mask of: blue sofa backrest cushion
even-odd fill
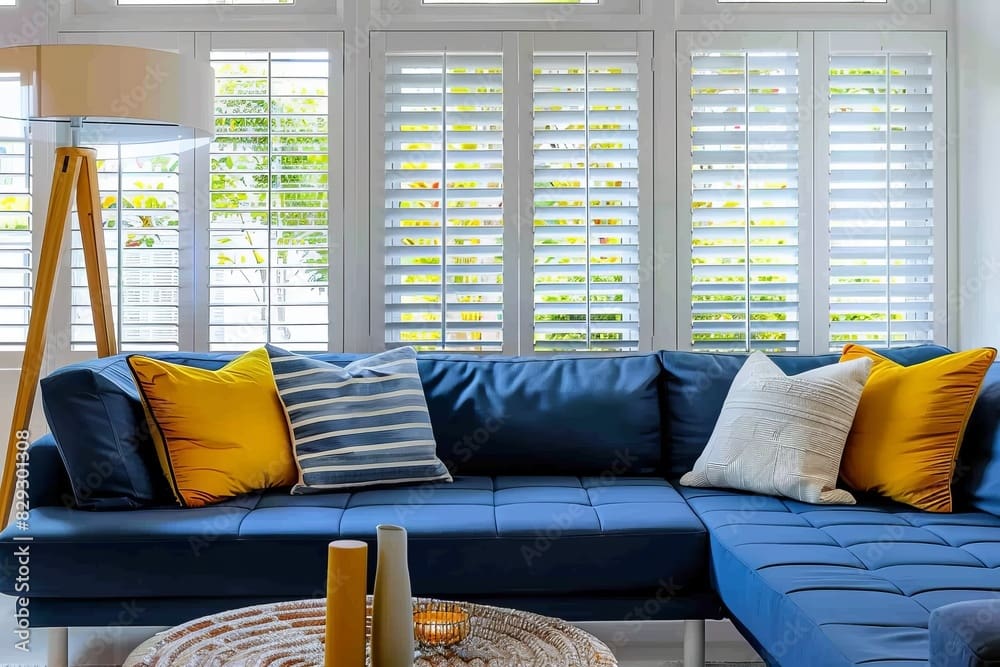
[[[41,381],[43,406],[49,426],[67,470],[77,507],[90,510],[120,510],[159,505],[176,506],[157,459],[136,387],[124,354],[106,358],[91,360],[61,368]],[[152,356],[172,362],[213,370],[220,368],[237,355],[229,353],[211,354],[179,353],[157,353]],[[345,363],[359,355],[342,355],[336,358]]]
[[[1000,363],[994,363],[986,375],[981,392],[969,420],[960,454],[953,487],[953,493],[957,501],[1000,517]]]
[[[77,507],[92,510],[121,510],[171,502],[171,493],[159,465],[135,385],[123,357],[109,357],[70,366],[58,370],[41,381],[43,407],[51,433],[55,439],[68,475]]]
[[[423,355],[418,362],[438,446],[438,456],[457,474],[535,474],[626,475],[654,473],[660,468],[661,450],[659,378],[662,368],[657,355],[539,359],[480,358],[452,355]],[[96,510],[127,509],[172,502],[152,446],[139,397],[123,355],[79,363],[59,370],[42,381],[43,406],[69,475],[78,507]],[[155,358],[212,370],[223,367],[235,354],[156,353]],[[321,354],[316,357],[335,364],[345,364],[365,355]]]
[[[428,356],[419,361],[440,458],[458,474],[536,474],[625,475],[654,473],[660,468],[661,446],[659,381],[662,370],[657,354],[639,356],[554,358],[550,359],[475,358],[456,356]]]
[[[665,371],[662,409],[666,418],[665,436],[669,443],[666,451],[664,464],[668,476],[675,477],[690,471],[710,438],[733,380],[745,361],[747,355],[665,351],[660,353]],[[786,374],[794,375],[839,361],[839,353],[813,356],[776,355],[771,357]],[[880,352],[901,364],[910,366],[951,352],[946,348],[934,345],[925,345]]]

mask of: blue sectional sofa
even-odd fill
[[[771,666],[1000,665],[1000,451],[1000,365],[991,372],[967,434],[956,492],[962,508],[953,515],[929,514],[870,498],[854,506],[812,506],[788,500],[717,490],[682,488],[673,481],[690,468],[707,441],[743,356],[666,352],[642,355],[526,359],[425,355],[419,361],[440,455],[456,474],[455,483],[293,497],[284,491],[253,494],[206,508],[178,509],[167,502],[143,503],[135,474],[148,474],[148,486],[156,486],[156,469],[135,472],[105,497],[73,485],[51,434],[31,446],[31,509],[28,531],[13,525],[0,535],[0,593],[15,594],[18,540],[31,536],[31,621],[36,627],[173,624],[234,606],[324,594],[325,544],[340,537],[373,541],[377,523],[401,524],[409,529],[412,585],[416,594],[500,604],[578,620],[687,619],[697,640],[699,620],[729,617]],[[63,368],[42,382],[46,412],[55,434],[92,434],[95,469],[131,448],[147,447],[141,407],[123,356]],[[168,353],[157,357],[205,368],[220,368],[232,355]],[[795,373],[838,361],[838,355],[776,358],[783,371]],[[926,345],[887,353],[901,363],[917,363],[948,351]],[[343,364],[359,355],[324,354],[321,359]],[[75,507],[73,493],[86,495],[90,511]],[[697,647],[688,647],[689,665],[701,659]]]

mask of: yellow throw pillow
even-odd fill
[[[137,384],[160,462],[178,501],[183,507],[199,507],[256,490],[294,485],[298,480],[286,419],[277,391],[267,351],[262,348],[239,357],[216,372],[169,363],[137,355],[129,356],[128,362]]]
[[[905,367],[865,347],[849,344],[843,350],[841,362],[870,357],[874,363],[863,393],[847,443],[841,466],[841,477],[848,486],[860,491],[875,492],[920,509],[933,512],[952,512],[951,484],[957,456],[967,423],[985,375],[996,356],[996,349],[986,348],[946,355],[913,366]]]

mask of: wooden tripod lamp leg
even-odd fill
[[[77,192],[77,207],[86,271],[98,356],[103,357],[117,354],[117,345],[104,237],[96,160],[96,152],[92,149],[72,149],[81,152],[82,161]]]
[[[48,207],[41,249],[37,266],[27,338],[21,370],[0,488],[2,519],[0,526],[5,526],[9,518],[15,487],[15,471],[17,444],[28,430],[45,347],[47,318],[50,306],[74,190],[78,181],[82,160],[67,149],[57,149],[51,196]]]

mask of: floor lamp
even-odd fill
[[[96,45],[48,45],[0,48],[0,76],[20,79],[21,109],[18,121],[55,123],[64,136],[68,128],[70,145],[56,148],[52,186],[39,256],[35,269],[31,308],[26,342],[0,488],[0,529],[9,521],[17,485],[16,464],[20,435],[28,430],[45,348],[46,326],[69,216],[75,198],[99,357],[117,354],[117,346],[101,214],[96,151],[81,144],[145,143],[200,139],[213,133],[212,103],[214,81],[211,66],[170,52],[128,47]]]

